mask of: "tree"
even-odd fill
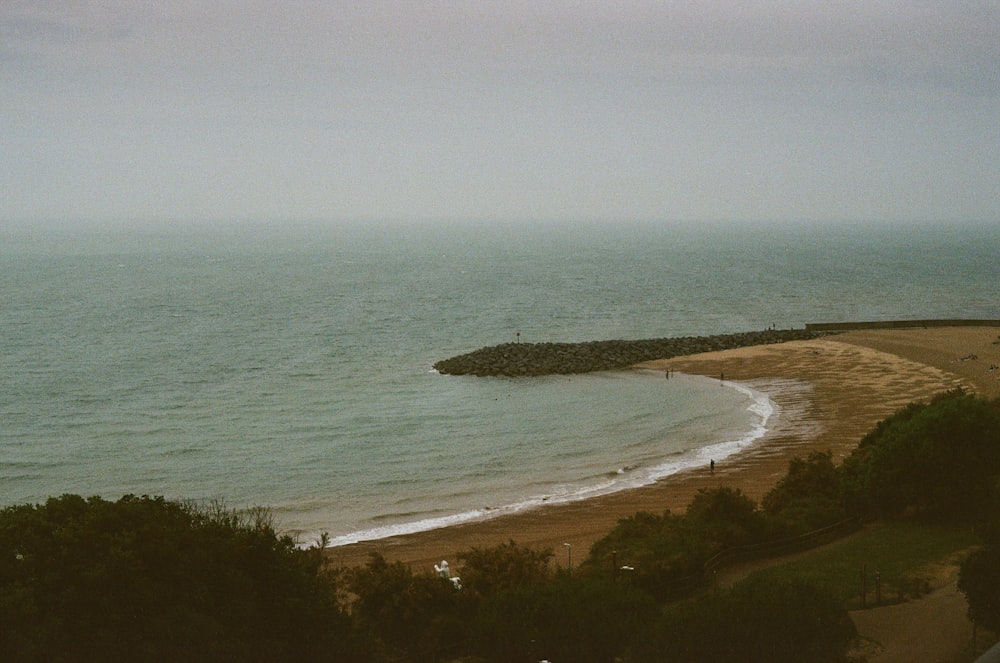
[[[626,584],[613,582],[606,578],[562,575],[552,581],[542,584],[523,584],[500,591],[485,599],[471,628],[471,650],[486,660],[499,662],[546,659],[572,661],[580,663],[609,663],[617,659],[631,640],[644,630],[656,613],[655,603],[648,595]]]
[[[752,576],[730,590],[671,606],[666,611],[657,626],[636,641],[629,660],[637,663],[671,661],[690,663],[729,661],[736,663],[797,663],[803,661],[818,663],[834,663],[846,660],[846,651],[856,632],[846,609],[832,596],[803,581],[789,580],[775,583]]]
[[[511,539],[508,543],[486,548],[475,547],[457,556],[462,563],[462,583],[465,590],[485,597],[500,590],[526,585],[543,583],[551,578],[550,563],[554,555],[552,548],[538,549],[520,546]]]
[[[908,509],[964,518],[976,518],[992,508],[996,494],[996,480],[1000,472],[1000,406],[957,389],[940,395],[927,404],[912,404],[881,423],[864,438],[842,467],[843,492],[846,503],[853,512],[863,515],[897,516]]]
[[[700,581],[705,563],[711,556],[728,547],[760,542],[766,534],[766,523],[753,500],[737,489],[723,488],[703,489],[693,498],[683,516],[674,515],[667,511],[661,516],[642,512],[621,520],[611,532],[593,545],[583,568],[590,572],[599,572],[609,568],[609,562],[629,565],[631,582],[659,599],[665,600],[690,589]]]
[[[840,491],[840,475],[830,452],[812,452],[805,461],[797,456],[790,461],[787,474],[763,497],[762,504],[765,513],[780,523],[780,527],[788,534],[804,533],[833,523],[846,517]]]
[[[984,542],[983,546],[967,556],[961,565],[957,587],[965,594],[968,605],[968,615],[974,622],[996,632],[1000,632],[1000,508],[995,508],[992,512],[977,528]]]
[[[995,632],[1000,632],[1000,547],[995,542],[970,554],[961,565],[958,587],[965,595],[968,603],[968,615],[974,622]]]
[[[756,503],[737,489],[723,487],[719,488],[699,490],[687,509],[686,518],[707,537],[714,552],[722,548],[746,544],[759,538],[764,528],[764,521],[757,509]]]
[[[467,595],[453,586],[451,582],[432,573],[415,574],[401,562],[390,563],[381,555],[373,552],[367,566],[350,571],[349,587],[357,597],[352,605],[352,613],[361,628],[378,647],[382,658],[389,660],[423,662],[437,660],[462,647],[466,630],[465,621],[471,611]]]
[[[285,659],[324,660],[366,660],[365,653],[336,604],[334,590],[323,576],[320,550],[299,550],[290,538],[276,535],[266,510],[238,513],[216,506],[204,509],[155,497],[126,496],[115,502],[66,494],[40,505],[13,506],[0,512],[0,659],[14,661],[134,660],[249,661]]]

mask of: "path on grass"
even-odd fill
[[[972,648],[973,625],[966,615],[967,604],[964,595],[957,589],[957,567],[950,581],[918,599],[898,604],[863,610],[850,611],[850,615],[859,633],[868,663],[955,663],[975,660]]]

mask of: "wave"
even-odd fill
[[[628,465],[608,470],[581,483],[561,486],[548,493],[529,497],[517,502],[495,506],[486,506],[457,513],[422,518],[364,529],[331,538],[328,545],[334,547],[407,535],[466,523],[486,520],[544,506],[579,501],[613,493],[647,486],[687,470],[703,467],[711,461],[722,461],[751,447],[767,434],[769,424],[778,407],[768,394],[734,381],[722,381],[723,385],[747,396],[751,403],[745,409],[755,415],[756,421],[750,430],[741,436],[687,451],[669,454],[669,460],[647,467]],[[386,520],[387,515],[374,520]],[[405,515],[416,516],[420,514],[411,513]]]

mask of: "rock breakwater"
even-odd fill
[[[442,374],[488,376],[538,376],[554,374],[571,374],[620,369],[645,361],[733,348],[816,338],[826,333],[808,330],[766,330],[723,335],[635,340],[615,340],[572,343],[510,343],[487,347],[435,363],[434,368]]]

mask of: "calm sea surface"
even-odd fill
[[[438,359],[507,341],[568,341],[698,335],[801,326],[807,322],[947,317],[998,318],[1000,228],[969,224],[958,228],[850,226],[821,230],[759,225],[696,230],[657,226],[470,224],[255,226],[225,229],[0,231],[0,505],[37,501],[67,492],[113,498],[130,493],[273,507],[281,527],[307,541],[326,530],[338,542],[388,535],[637,485],[750,444],[765,427],[772,406],[763,395],[703,378],[627,372],[528,379],[467,378],[437,375],[430,367]]]

